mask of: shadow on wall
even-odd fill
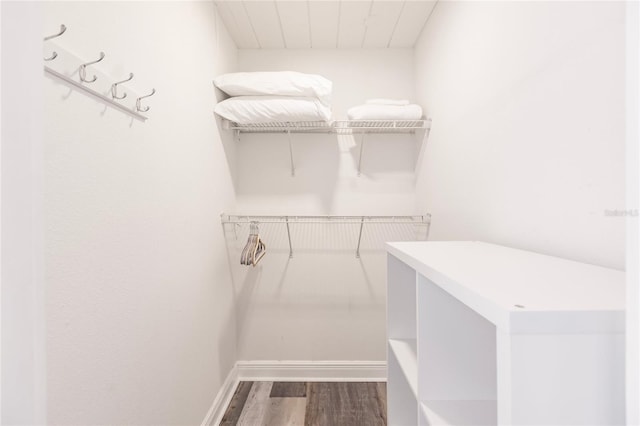
[[[413,173],[418,166],[419,153],[423,150],[425,131],[419,131],[414,134],[398,134],[394,135],[384,134],[373,134],[346,136],[337,136],[341,146],[340,139],[344,138],[349,146],[355,167],[361,165],[362,176],[374,177],[379,174],[405,172]],[[402,151],[405,155],[398,152]]]
[[[415,183],[419,180],[425,164],[425,156],[427,152],[428,144],[431,134],[431,128],[432,124],[431,123],[429,129],[417,132],[416,133],[416,159],[414,171],[415,171]]]
[[[240,348],[250,346],[258,329],[261,336],[271,335],[274,341],[305,338],[282,332],[284,326],[300,322],[327,321],[363,321],[367,318],[383,318],[385,301],[385,256],[383,248],[384,241],[425,239],[426,235],[425,225],[399,224],[370,224],[363,229],[360,251],[362,257],[356,258],[359,229],[359,224],[338,224],[294,223],[290,224],[293,258],[289,258],[290,247],[285,223],[260,224],[260,234],[267,247],[267,256],[255,267],[239,265],[241,252],[248,238],[248,225],[224,224],[229,265],[232,272],[236,312],[237,335]],[[266,324],[277,324],[276,328],[269,328]]]
[[[287,134],[243,134],[237,146],[238,178],[236,184],[238,198],[244,195],[255,196],[280,196],[313,195],[325,208],[331,205],[339,173],[341,153],[336,142],[336,136],[328,134],[292,134],[292,147],[295,176],[291,174],[291,158]]]
[[[362,155],[361,166],[362,175],[358,176],[362,135],[308,134],[292,134],[292,146],[295,177],[291,172],[291,158],[287,136],[283,134],[243,134],[240,141],[236,143],[236,188],[238,198],[242,200],[289,198],[289,205],[272,205],[271,210],[280,208],[276,214],[325,214],[348,208],[349,204],[342,209],[335,200],[366,195],[371,196],[413,191],[413,186],[407,187],[406,177],[413,181],[418,149],[417,135],[394,135],[366,134]],[[373,207],[365,209],[371,214],[376,214],[375,207],[381,200],[374,201]],[[308,200],[311,204],[299,203],[300,196]],[[356,213],[350,209],[341,213],[350,214]],[[400,185],[398,179],[404,179]]]
[[[236,148],[235,146],[236,142],[233,131],[224,130],[224,126],[223,119],[213,112],[213,106],[211,113],[214,117],[222,145],[232,178],[232,182],[235,190],[237,187],[237,171]],[[213,88],[215,95],[216,101],[220,102],[230,97],[214,86]]]

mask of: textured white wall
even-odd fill
[[[2,94],[1,131],[2,183],[1,220],[1,279],[2,303],[1,308],[1,377],[0,423],[4,425],[45,424],[46,406],[45,338],[42,221],[43,188],[42,87],[40,54],[42,42],[40,31],[42,24],[41,5],[35,2],[2,2],[0,6],[1,18],[1,90]]]
[[[234,202],[233,188],[226,156],[212,112],[215,101],[211,78],[235,67],[236,50],[215,13],[214,4],[205,2],[47,2],[43,34],[55,33],[62,22],[69,28],[58,43],[90,61],[102,50],[108,55],[99,68],[116,79],[134,71],[134,86],[141,94],[155,87],[158,93],[147,100],[149,121],[141,123],[55,81],[45,77],[46,188],[45,192],[47,309],[48,415],[49,424],[200,424],[235,360],[235,318],[231,282],[219,214]]]
[[[626,339],[625,343],[626,353],[626,423],[630,425],[640,424],[640,263],[640,225],[637,217],[629,216],[626,220],[626,278],[627,282],[626,293]],[[626,115],[626,195],[627,209],[640,209],[640,128],[639,123],[640,109],[640,6],[637,2],[628,2],[626,12]]]
[[[417,197],[420,208],[427,208],[433,215],[432,240],[482,240],[615,268],[624,268],[625,218],[607,217],[604,211],[625,209],[625,2],[438,2],[416,48],[416,84],[421,103],[433,120],[433,127],[419,175]]]
[[[261,230],[268,248],[267,255],[256,269],[239,266],[239,253],[246,240],[246,228],[227,232],[238,307],[238,350],[240,360],[385,360],[385,256],[377,250],[385,239],[399,239],[411,236],[412,229],[391,226],[365,228],[362,260],[356,259],[354,254],[358,235],[356,226],[291,225],[295,257],[289,261],[286,229],[280,225],[264,225]],[[237,145],[236,212],[242,214],[297,214],[376,215],[413,214],[415,207],[414,169],[418,144],[414,136],[373,135],[367,138],[363,158],[362,177],[356,174],[360,137],[328,135],[293,135],[293,147],[297,170],[295,178],[290,175],[287,135],[243,135]],[[413,69],[413,53],[411,49],[347,50],[313,50],[239,50],[239,71],[293,70],[324,75],[334,82],[333,105],[334,119],[346,119],[347,109],[374,97],[412,98],[414,92]]]

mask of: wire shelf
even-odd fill
[[[221,219],[223,224],[228,223],[250,223],[254,222],[259,223],[297,223],[346,224],[375,223],[385,224],[392,223],[408,223],[429,225],[431,214],[419,215],[381,216],[362,216],[308,215],[230,215],[222,214]]]
[[[278,122],[260,123],[240,124],[232,122],[228,122],[228,129],[237,131],[241,133],[333,133],[342,135],[360,133],[413,133],[418,130],[425,130],[429,129],[431,123],[431,119],[422,119],[418,120],[337,120],[332,122],[316,121],[292,122]]]
[[[332,133],[333,131],[332,123],[321,121],[306,121],[302,122],[279,122],[261,123],[241,124],[230,122],[228,129],[238,131],[241,133]]]
[[[423,119],[419,120],[340,120],[332,122],[336,134],[370,133],[414,133],[418,130],[425,130],[429,128],[430,124],[430,119]]]
[[[233,224],[239,226],[246,224],[282,224],[281,232],[286,231],[289,253],[289,257],[293,259],[293,249],[292,236],[295,230],[308,229],[313,226],[316,232],[320,232],[319,237],[324,240],[332,238],[327,234],[328,229],[323,226],[338,225],[337,231],[344,236],[350,228],[353,232],[353,240],[356,258],[359,258],[363,241],[363,232],[365,225],[369,228],[374,225],[388,225],[395,224],[409,226],[418,226],[424,239],[428,238],[431,219],[430,214],[406,216],[341,216],[327,215],[323,216],[279,215],[230,215],[222,214],[221,219],[222,225]],[[381,236],[387,234],[376,232]],[[302,229],[301,225],[309,225]],[[390,241],[386,238],[381,241]],[[378,226],[372,229],[379,229]]]

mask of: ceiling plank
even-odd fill
[[[386,48],[388,45],[405,2],[397,1],[386,1],[374,0],[371,8],[371,12],[366,23],[366,31],[362,47],[369,48]]]
[[[340,6],[338,1],[308,1],[311,32],[311,40],[312,48],[336,48],[337,44],[338,24],[338,18]]]
[[[340,48],[361,48],[364,39],[366,19],[367,19],[371,5],[371,1],[342,1],[340,7],[340,16],[338,46]]]
[[[242,41],[242,36],[233,16],[228,6],[227,2],[217,1],[213,3],[215,3],[217,11],[219,16],[222,20],[231,37],[238,48],[244,48],[238,44]]]
[[[415,44],[428,18],[436,3],[436,0],[426,0],[424,1],[407,1],[398,21],[398,23],[388,45],[390,47],[413,47]]]
[[[285,40],[286,48],[311,48],[311,40],[309,20],[308,3],[305,1],[277,1],[276,5],[281,21]]]
[[[243,1],[246,10],[261,47],[266,49],[275,48],[285,48],[279,15],[276,9],[275,2],[271,1]]]
[[[216,3],[227,28],[230,34],[233,38],[238,48],[243,49],[255,49],[260,47],[252,28],[250,22],[243,5],[241,1],[218,1]]]
[[[414,45],[437,1],[432,0],[225,0],[215,0],[221,17],[239,49],[270,48],[361,48],[410,47]]]

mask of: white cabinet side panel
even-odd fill
[[[567,424],[578,425],[613,425],[624,424],[624,335],[580,334],[566,335],[527,334],[511,336],[511,363],[510,368],[511,384],[511,419],[502,419],[504,424],[531,425]]]
[[[388,333],[388,339],[416,339],[416,274],[413,269],[393,256],[388,254],[387,303]]]
[[[419,400],[495,400],[497,392],[496,387],[496,329],[492,324],[421,275],[418,275],[418,338]]]

